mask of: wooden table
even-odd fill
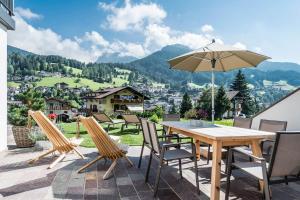
[[[200,124],[195,125],[191,122],[166,121],[159,123],[162,125],[168,127],[168,134],[174,133],[182,134],[193,138],[196,145],[196,149],[197,157],[200,158],[200,142],[211,144],[213,148],[212,164],[211,179],[211,192],[210,199],[214,200],[218,200],[220,197],[220,187],[221,167],[221,163],[222,147],[241,146],[246,145],[250,145],[254,155],[260,157],[262,156],[259,143],[262,139],[266,139],[274,137],[275,133],[268,132],[249,129],[217,125],[213,125],[205,122]]]

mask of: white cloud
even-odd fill
[[[136,30],[141,31],[147,24],[160,23],[165,18],[167,14],[163,8],[158,5],[154,3],[149,3],[131,4],[130,0],[125,0],[125,4],[124,7],[117,7],[113,4],[108,4],[101,2],[99,3],[99,7],[106,11],[111,12],[106,19],[106,24],[111,30],[119,31]]]
[[[89,41],[93,43],[95,45],[104,46],[108,46],[109,44],[109,42],[103,38],[103,36],[99,34],[99,33],[95,31],[90,31],[92,32],[86,32],[84,36],[80,41],[79,39],[80,43],[82,41]]]
[[[15,9],[15,13],[17,13],[22,17],[26,19],[41,19],[42,17],[41,15],[34,13],[28,8],[16,7]]]
[[[255,47],[254,50],[256,53],[262,53],[262,48],[260,47]]]
[[[212,25],[206,24],[201,27],[201,31],[204,33],[209,33],[214,31],[214,29]]]
[[[180,44],[185,45],[193,49],[196,49],[206,45],[210,43],[213,37],[212,35],[206,34],[200,34],[188,32],[184,32],[176,31],[172,30],[169,26],[155,24],[151,24],[146,27],[146,29],[144,34],[145,36],[145,42],[144,44],[145,48],[151,48],[155,50],[167,45],[174,44]],[[216,38],[217,43],[223,43],[221,39],[220,38]]]
[[[240,42],[237,42],[232,46],[243,50],[247,49],[246,45]]]

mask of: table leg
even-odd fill
[[[200,160],[200,154],[201,156],[200,151],[200,141],[199,140],[195,140],[194,144],[195,142],[196,154],[197,160]]]
[[[222,147],[222,142],[220,141],[214,141],[212,147],[213,145],[213,151],[212,164],[211,183],[211,194],[210,199],[213,200],[219,200],[220,196],[220,187],[221,169],[221,165]]]
[[[257,156],[258,157],[262,157],[262,154],[261,149],[259,143],[259,141],[258,140],[254,140],[253,139],[252,144],[251,146],[253,155]],[[263,191],[264,182],[260,180],[259,183],[261,192],[262,191]]]

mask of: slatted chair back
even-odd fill
[[[87,117],[79,116],[80,121],[83,125],[91,137],[97,148],[100,154],[105,157],[112,159],[116,159],[124,156],[125,154],[124,153],[118,146],[109,136],[105,130],[102,127],[95,119],[94,117]]]
[[[127,115],[122,115],[122,116],[126,123],[132,123],[139,124],[140,122],[137,116],[132,114],[125,114]]]
[[[151,145],[151,141],[150,136],[148,125],[148,120],[146,118],[142,118],[140,119],[142,130],[144,141],[146,144]]]
[[[163,117],[163,121],[180,121],[180,114],[164,114]]]
[[[93,115],[99,122],[103,123],[104,122],[108,122],[113,123],[112,119],[104,113],[93,113]]]
[[[276,134],[276,138],[274,147],[273,152],[271,158],[269,170],[269,177],[274,177],[295,176],[299,176],[300,174],[300,158],[299,154],[300,150],[300,133],[299,131],[297,132],[277,132]]]
[[[160,154],[160,147],[158,138],[157,133],[156,127],[155,123],[148,121],[149,134],[151,139],[151,146],[154,151],[158,154]]]
[[[235,117],[234,120],[233,126],[236,127],[242,128],[251,129],[252,123],[252,118],[247,118]]]
[[[43,112],[39,111],[31,111],[31,109],[28,113],[34,120],[38,125],[49,140],[53,145],[54,148],[61,153],[68,152],[72,150],[73,150],[73,148],[72,144],[63,134],[44,114]]]
[[[261,119],[259,127],[259,130],[271,132],[284,131],[286,130],[287,125],[287,121],[283,121],[271,120]]]

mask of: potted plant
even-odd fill
[[[30,147],[34,146],[35,142],[35,140],[33,136],[32,136],[30,132],[30,128],[27,126],[30,119],[28,117],[28,110],[43,110],[45,103],[41,93],[34,90],[34,88],[29,88],[29,89],[15,97],[19,100],[22,101],[22,105],[13,105],[9,108],[8,117],[9,122],[13,125],[12,129],[14,138],[16,143],[17,147]]]

